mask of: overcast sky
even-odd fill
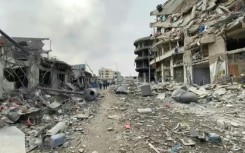
[[[98,69],[102,67],[111,68],[119,71],[125,76],[132,75],[136,75],[134,61],[135,58],[133,42],[138,38],[150,35],[152,31],[148,24],[155,19],[148,14],[156,8],[156,5],[164,2],[164,0],[1,0],[0,7],[0,28],[10,36],[25,37],[41,37],[50,38],[52,41],[52,53],[51,55],[56,57],[60,60],[63,60],[69,64],[81,64],[87,62],[93,70],[95,74],[98,74]]]

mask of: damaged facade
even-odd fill
[[[0,88],[0,98],[3,98],[4,93],[10,92],[16,89],[27,88],[33,89],[31,88],[41,87],[55,89],[59,89],[67,82],[73,82],[74,80],[69,76],[73,75],[71,66],[64,62],[58,60],[54,58],[49,58],[48,53],[49,55],[50,50],[43,50],[44,43],[42,42],[45,40],[50,40],[47,38],[36,38],[10,37],[1,30],[0,47],[1,52],[0,63],[0,85],[4,88]]]
[[[151,37],[144,37],[139,39],[137,39],[134,43],[135,49],[134,53],[138,56],[135,59],[136,66],[136,70],[139,74],[138,73],[138,78],[140,82],[148,82],[149,80],[149,75],[152,81],[153,79],[154,81],[154,77],[155,69],[154,69],[151,67],[149,71],[149,61],[153,59],[153,57],[151,54],[150,48],[151,48],[153,42],[154,41],[149,38]]]
[[[150,65],[156,68],[155,78],[164,82],[173,80],[178,82],[193,83],[200,85],[204,85],[210,83],[218,83],[229,80],[234,79],[241,82],[245,72],[244,66],[245,50],[244,8],[245,4],[244,0],[170,0],[162,5],[158,5],[156,9],[149,14],[152,16],[156,16],[156,22],[150,23],[150,27],[154,29],[154,35],[150,38],[154,41],[151,49],[155,52],[155,58],[150,63]]]
[[[77,65],[72,65],[72,73],[73,71],[72,79],[71,79],[73,84],[77,84],[80,89],[84,89],[88,87],[90,82],[91,82],[92,77],[93,77],[91,73],[87,71],[86,70],[86,65],[84,64],[81,64]]]

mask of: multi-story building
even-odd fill
[[[152,46],[153,40],[149,39],[152,37],[142,37],[144,38],[137,39],[134,43],[134,45],[136,48],[134,52],[137,56],[135,59],[136,66],[136,70],[138,73],[138,78],[140,82],[148,82],[149,80],[149,75],[150,73],[151,80],[155,80],[154,79],[155,68],[154,70],[151,66],[149,70],[149,63],[153,58],[153,56],[151,54],[151,50],[150,50]]]
[[[99,73],[99,79],[102,80],[108,80],[109,82],[113,81],[117,81],[121,76],[121,73],[117,71],[113,71],[112,69],[106,68],[101,68],[98,73]]]
[[[155,57],[150,63],[151,66],[155,66],[156,70],[155,77],[163,81],[173,81],[190,83],[194,83],[200,85],[211,83],[224,81],[231,76],[239,80],[244,73],[245,75],[245,42],[244,13],[245,1],[238,0],[220,1],[198,0],[169,0],[162,5],[158,5],[156,9],[149,14],[156,17],[156,22],[150,23],[150,27],[154,29],[152,39],[154,39],[154,43],[152,47]]]

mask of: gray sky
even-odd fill
[[[122,73],[122,75],[136,75],[134,61],[135,58],[133,42],[138,38],[150,35],[152,31],[149,25],[155,19],[148,14],[156,8],[156,5],[164,2],[164,0],[1,0],[0,7],[0,19],[1,23],[0,28],[10,36],[27,37],[43,37],[52,39],[52,53],[51,55],[70,64],[79,64],[87,62],[93,70],[96,75],[99,68],[104,67],[116,69]]]

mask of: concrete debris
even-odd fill
[[[12,126],[10,127],[5,127],[1,129],[0,130],[0,138],[1,136],[0,143],[1,144],[0,151],[2,153],[26,153],[25,144],[25,134],[16,127]]]
[[[215,90],[213,94],[216,95],[218,94],[220,96],[224,95],[225,93],[226,95],[226,91],[227,92],[225,88],[222,88]]]
[[[78,150],[79,152],[80,153],[84,153],[84,149],[82,148]]]
[[[174,153],[179,151],[184,152],[206,152],[226,152],[225,150],[239,149],[240,148],[244,149],[241,144],[243,144],[244,131],[245,123],[242,119],[245,117],[243,110],[244,101],[240,97],[240,95],[244,95],[244,90],[239,83],[215,84],[209,84],[201,86],[197,85],[198,84],[189,85],[181,83],[169,82],[161,85],[161,89],[157,88],[158,84],[153,82],[149,85],[155,89],[151,90],[154,96],[146,97],[142,97],[141,90],[137,90],[144,84],[138,82],[138,86],[128,85],[130,94],[118,96],[118,99],[127,98],[127,100],[123,102],[121,107],[129,107],[120,118],[120,120],[129,121],[133,128],[129,130],[138,129],[132,132],[131,137],[125,136],[126,137],[135,143],[142,143],[146,140],[152,144],[156,151],[148,145],[154,152],[172,152]],[[226,149],[221,146],[228,144],[229,148]],[[162,147],[163,144],[167,146],[173,146],[172,148],[166,147]],[[159,98],[159,95],[163,95],[164,99]],[[181,142],[181,145],[177,145],[177,142]],[[136,135],[139,137],[135,138],[132,135]],[[210,144],[214,146],[210,148]]]
[[[160,93],[162,94],[157,94],[159,95],[155,98],[162,100],[166,99],[165,98],[165,93]]]
[[[150,85],[143,85],[139,88],[141,88],[141,92],[142,96],[152,96],[151,88]]]
[[[193,146],[197,143],[191,139],[185,138],[181,139],[180,139],[183,144],[183,145],[188,146]]]
[[[136,110],[138,111],[138,113],[142,114],[147,113],[151,113],[152,111],[152,109],[150,108],[140,108]]]
[[[128,94],[127,87],[125,86],[119,86],[116,90],[116,94]]]

